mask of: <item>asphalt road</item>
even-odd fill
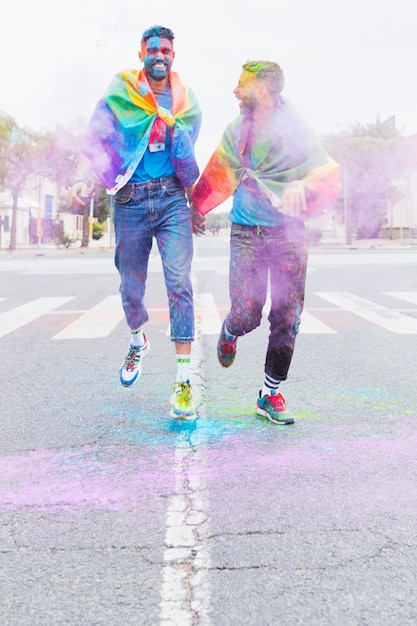
[[[151,258],[147,297],[150,319],[146,329],[152,348],[144,363],[142,380],[130,390],[120,387],[117,371],[129,342],[118,297],[118,281],[110,250],[36,250],[0,255],[0,623],[7,625],[257,625],[401,625],[417,623],[416,573],[417,565],[417,382],[415,360],[417,339],[417,254],[414,250],[310,251],[305,312],[289,378],[281,388],[296,424],[277,427],[255,416],[254,405],[262,381],[268,326],[266,318],[259,329],[239,340],[237,360],[228,371],[221,368],[216,359],[217,332],[228,307],[228,240],[198,237],[194,266],[197,336],[193,349],[193,378],[199,417],[195,423],[179,423],[168,418],[168,401],[175,372],[174,350],[167,335],[168,318],[165,291],[158,255]]]

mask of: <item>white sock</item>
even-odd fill
[[[136,347],[141,347],[145,344],[145,340],[143,330],[143,326],[135,330],[131,330],[131,345],[135,346]]]
[[[262,396],[269,395],[276,395],[279,385],[281,381],[280,381],[269,376],[265,373],[264,376],[264,380],[262,389],[261,394]]]
[[[191,356],[186,354],[177,354],[177,367],[176,382],[183,382],[190,381],[190,370]]]

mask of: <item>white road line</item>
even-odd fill
[[[219,334],[221,327],[222,321],[218,312],[212,293],[209,292],[197,293],[195,297],[195,309],[196,325],[197,327],[203,335],[210,334]]]
[[[219,334],[222,322],[220,315],[214,301],[212,293],[208,292],[202,292],[200,293],[194,293],[195,309],[195,319],[196,333],[199,332],[203,335]],[[169,323],[165,333],[168,337],[170,334],[170,325]],[[166,309],[149,309],[149,312],[160,310],[168,310]]]
[[[41,297],[39,298],[0,314],[0,338],[27,324],[58,307],[62,306],[74,298],[73,295],[68,297]]]
[[[164,626],[193,626],[197,623],[201,626],[208,626],[210,622],[208,615],[210,599],[210,588],[207,576],[210,560],[207,541],[209,534],[207,514],[208,506],[203,472],[205,439],[204,430],[199,428],[199,421],[205,418],[203,401],[204,375],[201,330],[197,330],[192,352],[192,382],[195,402],[199,418],[194,428],[189,429],[190,425],[184,422],[182,432],[175,450],[174,459],[175,491],[171,497],[168,505],[163,569],[160,608],[160,624]]]
[[[321,297],[346,311],[348,311],[359,317],[375,324],[387,330],[396,334],[417,334],[417,319],[404,315],[393,310],[349,293],[341,292],[315,292]]]
[[[299,334],[337,334],[337,332],[320,320],[304,309],[301,315],[300,327]],[[263,316],[268,316],[271,304],[271,298],[270,293],[268,293],[265,305],[263,309]]]
[[[181,444],[185,447],[177,446],[174,459],[175,493],[171,498],[168,506],[165,542],[164,565],[162,576],[160,611],[160,623],[166,626],[192,626],[196,623],[201,624],[209,624],[208,613],[210,590],[207,575],[209,564],[209,556],[207,544],[208,532],[208,523],[206,514],[207,502],[202,494],[204,487],[201,476],[201,449],[192,444],[192,434],[187,442],[186,437]],[[194,618],[198,615],[197,623]]]
[[[314,316],[306,310],[304,310],[301,315],[300,330],[300,334],[337,334],[337,332],[326,324]]]
[[[417,304],[417,292],[382,292],[393,297],[408,302],[412,304]]]
[[[79,318],[67,326],[53,337],[54,340],[71,339],[81,339],[100,338],[107,337],[110,333],[124,317],[124,313],[121,303],[120,295],[113,295],[107,297],[85,313]]]
[[[193,271],[206,271],[214,272],[220,275],[229,275],[229,257],[227,256],[200,257],[195,253],[192,265]],[[148,266],[148,272],[162,273],[163,271],[161,257],[156,253],[151,255]]]
[[[39,298],[6,312],[0,313],[0,338],[45,314],[77,315],[79,317],[54,336],[53,340],[103,338],[108,336],[124,318],[120,295],[113,295],[105,298],[91,309],[83,310],[56,309],[75,298],[72,296]],[[301,316],[300,334],[338,334],[336,331],[316,317],[315,311],[332,311],[343,309],[396,334],[417,334],[417,319],[409,315],[415,309],[391,309],[348,293],[336,292],[318,292],[316,293],[335,307],[310,307],[304,310]],[[198,293],[195,288],[195,305],[196,333],[203,335],[219,335],[222,319],[229,308],[217,308],[212,292]],[[417,292],[382,292],[387,295],[417,305]],[[150,308],[148,313],[168,311],[168,306],[156,308]],[[270,307],[270,295],[268,295],[263,313],[266,318]],[[169,323],[165,334],[170,335]],[[0,302],[8,299],[0,297]]]

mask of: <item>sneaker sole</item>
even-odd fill
[[[195,410],[187,412],[175,408],[176,396],[174,392],[170,397],[169,401],[171,405],[169,416],[175,419],[187,420],[192,421],[196,419],[197,417]]]
[[[224,362],[224,361],[220,355],[218,353],[218,360],[221,366],[225,368],[226,368],[230,367],[233,363],[235,359],[235,354],[233,357],[229,362]]]
[[[122,379],[121,368],[119,371],[119,378],[121,383],[123,387],[128,388],[132,387],[139,379],[141,375],[141,370],[137,373],[135,377],[129,381],[125,381]],[[150,345],[149,341],[147,341],[146,348],[142,353],[141,356],[141,360],[150,350]]]
[[[172,407],[169,414],[171,418],[178,419],[186,421],[194,421],[197,417],[196,413],[195,412],[188,414],[184,412],[179,412],[177,413],[173,407]]]
[[[124,381],[121,376],[121,374],[119,371],[119,378],[122,386],[126,388],[132,387],[139,379],[140,377],[138,373],[135,378],[134,378],[129,381]]]
[[[276,419],[271,416],[267,411],[265,411],[258,406],[256,408],[256,414],[259,416],[267,418],[270,422],[279,425],[285,425],[292,424],[294,423],[294,419],[290,417],[286,417],[285,416],[283,420]]]

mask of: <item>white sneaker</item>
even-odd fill
[[[129,387],[135,384],[140,377],[142,364],[142,358],[150,351],[150,344],[144,334],[145,343],[141,347],[130,345],[128,353],[122,363],[119,371],[120,381],[123,386]]]
[[[193,396],[191,386],[188,380],[185,382],[176,382],[174,385],[174,391],[170,399],[171,406],[170,417],[187,420],[196,420],[196,414],[193,402]]]

